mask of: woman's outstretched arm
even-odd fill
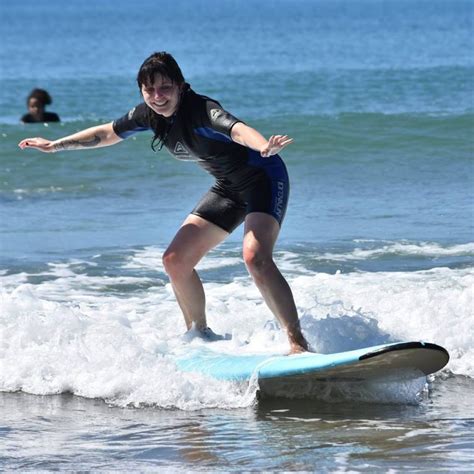
[[[285,147],[294,141],[286,135],[272,135],[268,141],[256,130],[239,121],[232,127],[231,134],[232,140],[242,145],[260,152],[263,157],[267,157],[272,156],[280,152]]]
[[[103,147],[113,145],[123,140],[116,135],[113,129],[113,122],[105,124],[89,128],[57,140],[52,141],[39,137],[23,139],[18,145],[21,149],[32,148],[39,150],[46,153],[52,153],[64,150],[74,150]]]

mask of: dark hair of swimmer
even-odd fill
[[[140,92],[143,85],[148,85],[153,84],[157,75],[170,79],[174,84],[182,85],[186,82],[179,66],[171,54],[163,51],[153,53],[144,61],[139,70],[137,76],[137,82]],[[150,121],[154,131],[154,137],[151,144],[152,149],[156,152],[156,147],[160,149],[170,127],[170,122],[166,120],[162,117],[150,110],[149,109]]]
[[[37,99],[38,102],[43,105],[43,109],[46,105],[50,105],[52,103],[52,99],[48,92],[47,91],[42,89],[36,88],[31,91],[27,99],[27,105],[29,105],[29,103],[32,98]]]

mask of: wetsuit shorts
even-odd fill
[[[203,218],[230,233],[241,224],[249,213],[256,212],[266,213],[273,216],[281,226],[285,215],[289,196],[289,181],[286,167],[282,159],[277,155],[262,160],[259,153],[250,151],[258,155],[259,169],[264,171],[252,184],[241,191],[236,192],[218,180],[202,198],[191,213]]]

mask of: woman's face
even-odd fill
[[[141,90],[145,103],[153,110],[157,113],[165,117],[170,117],[175,113],[178,107],[180,96],[182,86],[175,83],[165,76],[156,75],[153,83],[146,84],[142,84]]]
[[[38,116],[44,113],[44,107],[43,105],[37,98],[33,97],[29,99],[28,104],[28,109],[30,114],[34,116]]]

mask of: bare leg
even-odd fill
[[[179,230],[163,256],[163,263],[166,271],[170,278],[174,292],[185,319],[186,326],[189,330],[194,322],[197,330],[206,329],[205,296],[202,283],[194,268],[204,255],[226,238],[229,234],[219,227],[195,215],[189,215]]]
[[[287,333],[290,344],[290,353],[297,353],[307,351],[309,346],[302,333],[293,296],[290,287],[278,269],[273,260],[273,248],[279,233],[279,225],[273,217],[264,213],[252,213],[246,216],[243,246],[243,252],[244,260],[250,273],[268,306]]]

